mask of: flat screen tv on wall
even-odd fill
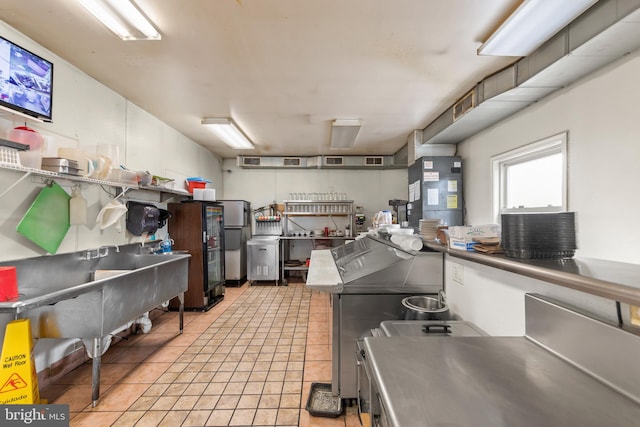
[[[52,101],[53,63],[41,57],[0,36],[0,106],[44,121],[52,121]]]

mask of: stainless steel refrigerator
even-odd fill
[[[251,209],[250,202],[242,200],[220,200],[224,207],[225,261],[225,284],[236,286],[243,284],[247,278],[247,242],[251,237]]]

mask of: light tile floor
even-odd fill
[[[360,425],[355,407],[347,407],[344,414],[337,418],[312,417],[305,409],[311,382],[331,382],[331,365],[329,319],[330,311],[328,295],[308,290],[304,284],[290,281],[289,286],[242,286],[238,288],[227,288],[224,300],[206,313],[185,313],[184,334],[178,334],[178,313],[172,312],[164,313],[155,319],[151,333],[133,336],[112,346],[104,355],[102,361],[100,402],[96,408],[91,407],[91,362],[86,363],[40,391],[50,403],[70,404],[71,426],[322,426],[356,427]]]

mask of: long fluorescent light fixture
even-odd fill
[[[78,0],[83,6],[108,28],[123,40],[127,41],[132,40],[161,40],[161,35],[134,4],[127,0]]]
[[[226,144],[230,147],[236,149],[253,149],[254,145],[236,124],[229,118],[203,118],[201,122],[204,125],[210,128],[214,133],[217,136]]]
[[[331,137],[331,142],[330,147],[333,149],[348,149],[353,147],[357,136],[362,124],[362,120],[335,120],[332,122]]]
[[[548,0],[524,0],[516,10],[512,13],[477,51],[477,55],[510,56],[527,56],[594,4],[598,0],[572,0],[568,1]]]

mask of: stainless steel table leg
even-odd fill
[[[183,333],[184,323],[184,293],[181,293],[178,297],[180,302],[179,309],[179,333],[181,334]]]
[[[98,337],[93,339],[93,348],[92,371],[92,406],[96,407],[98,402],[100,391],[100,374],[101,366],[102,344],[102,337]]]

